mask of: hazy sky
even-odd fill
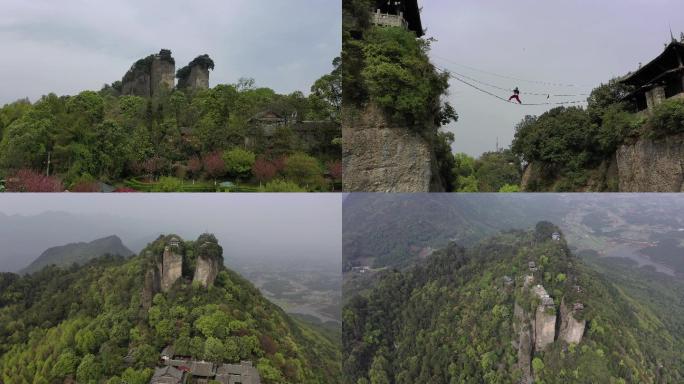
[[[119,80],[136,60],[164,48],[171,49],[178,69],[200,54],[209,53],[217,66],[210,76],[210,85],[235,82],[241,77],[252,77],[261,86],[267,86],[283,93],[299,90],[307,93],[314,80],[332,69],[331,63],[341,50],[341,4],[339,0],[205,0],[201,1],[173,0],[119,0],[115,1],[71,0],[58,1],[42,0],[1,0],[0,6],[0,105],[25,97],[35,100],[46,93],[73,94],[86,89],[99,90],[103,84]]]
[[[607,1],[585,0],[558,1],[518,0],[421,0],[423,26],[427,31],[426,37],[436,37],[431,56],[436,65],[482,81],[508,89],[518,86],[522,92],[565,94],[587,93],[598,84],[636,69],[639,62],[646,63],[662,52],[663,46],[670,38],[669,31],[670,25],[676,37],[684,30],[684,0],[617,0]],[[514,126],[527,114],[538,115],[552,107],[546,106],[521,106],[505,103],[452,79],[450,100],[460,115],[460,121],[448,128],[456,134],[455,150],[473,155],[494,149],[498,135],[500,146],[507,147],[514,136]],[[462,66],[519,79],[555,83],[572,84],[576,87],[556,87],[488,75]],[[532,96],[522,94],[522,102],[546,102],[546,96]],[[510,93],[474,83],[507,99]],[[586,96],[553,98],[549,101],[585,100]]]
[[[103,233],[98,236],[127,233],[124,242],[171,232],[178,233],[187,240],[192,240],[205,231],[215,234],[223,247],[225,258],[248,258],[288,260],[324,260],[341,264],[341,194],[314,194],[283,193],[277,194],[51,194],[5,194],[0,200],[0,214],[11,215],[33,216],[50,211],[64,212],[73,215],[95,216],[101,220],[110,220],[116,233]],[[22,222],[21,228],[32,236],[43,237],[41,223],[25,226],[26,220],[16,219],[15,231]],[[92,234],[83,234],[81,238],[67,231],[68,240],[64,239],[50,246],[61,245],[74,241],[92,241]],[[13,248],[12,240],[0,236],[0,243],[3,249]],[[35,257],[46,248],[31,250]],[[14,238],[25,238],[25,234],[17,233]],[[129,228],[115,229],[122,224]],[[5,223],[12,225],[11,217]],[[0,262],[3,255],[0,250]]]

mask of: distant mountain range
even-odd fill
[[[53,247],[46,250],[35,260],[28,266],[20,271],[21,274],[27,274],[36,272],[49,265],[55,265],[65,267],[69,266],[75,263],[81,265],[93,259],[106,255],[129,257],[134,254],[131,250],[126,247],[118,236],[114,235],[87,242],[70,243],[62,246]]]

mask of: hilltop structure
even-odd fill
[[[665,99],[674,98],[684,99],[684,32],[678,41],[673,38],[661,54],[647,64],[642,66],[636,71],[627,75],[619,81],[636,89],[624,98],[633,101],[638,111],[646,110],[650,112]]]
[[[424,36],[420,15],[420,11],[417,0],[406,0],[396,1],[376,0],[372,21],[374,25],[397,27],[401,27],[415,32],[417,37]]]
[[[146,98],[155,98],[171,92],[174,88],[192,91],[209,88],[209,70],[214,70],[214,61],[206,54],[198,56],[187,65],[175,72],[175,61],[170,50],[162,48],[159,53],[150,55],[135,62],[123,77],[121,84],[121,95],[133,95]],[[178,85],[174,84],[178,77]]]

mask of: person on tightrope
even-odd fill
[[[520,99],[519,96],[520,92],[517,86],[513,91],[513,95],[509,97],[508,101],[510,102],[513,98],[514,99],[520,104],[522,104]]]

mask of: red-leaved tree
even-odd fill
[[[260,182],[268,182],[274,178],[278,171],[277,166],[272,162],[268,160],[263,157],[259,157],[255,162],[252,167],[252,172],[255,178]]]
[[[337,181],[341,180],[343,174],[341,161],[337,160],[336,161],[332,161],[327,164],[329,173],[334,180]]]
[[[144,169],[152,178],[157,175],[163,166],[163,160],[158,156],[154,156],[144,161],[143,166]]]
[[[193,156],[188,160],[187,165],[187,170],[193,178],[194,178],[198,177],[200,172],[202,168],[202,162],[199,157],[195,156]]]
[[[9,192],[62,192],[64,189],[61,181],[58,177],[47,176],[29,169],[23,169],[18,171],[7,179],[6,184],[6,190]]]
[[[208,177],[215,179],[222,176],[226,173],[226,169],[224,160],[223,160],[220,152],[216,152],[205,155],[202,160],[203,166],[206,173]]]

